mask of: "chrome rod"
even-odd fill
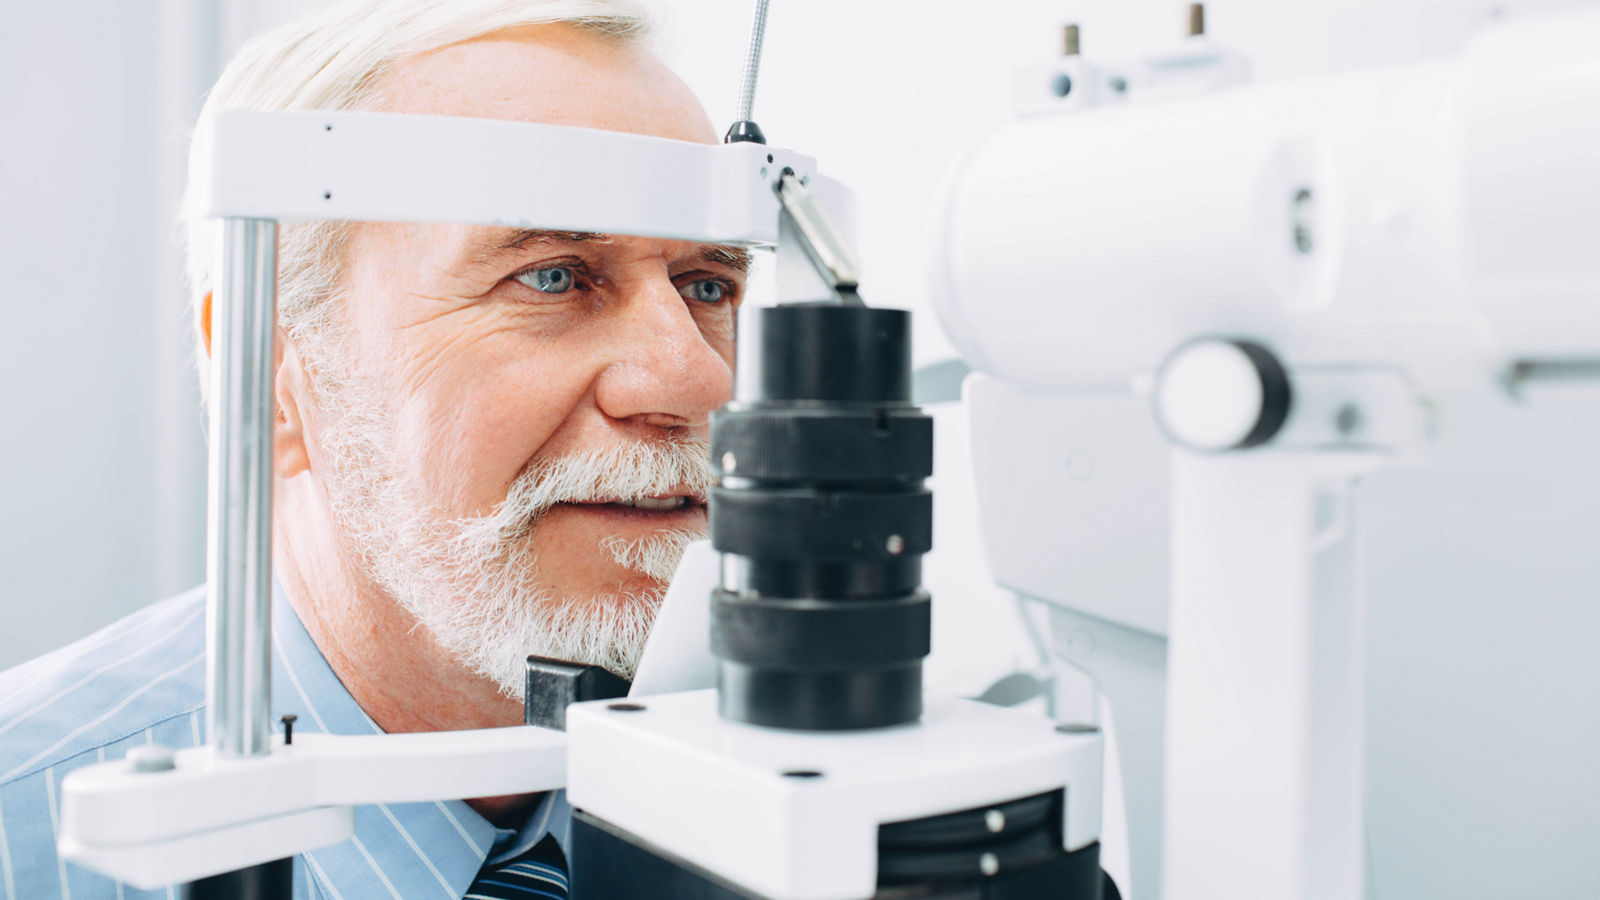
[[[781,205],[781,214],[794,224],[799,242],[818,273],[830,289],[836,292],[853,292],[860,286],[859,263],[844,237],[831,222],[800,179],[786,171],[774,186]]]
[[[277,223],[269,219],[223,219],[222,257],[212,302],[210,375],[211,401],[208,491],[207,722],[209,744],[221,754],[235,756],[264,755],[270,751],[271,471],[273,408],[272,386],[276,296]]]
[[[738,116],[736,122],[752,121],[754,98],[764,40],[769,0],[756,0],[754,14],[738,100]]]

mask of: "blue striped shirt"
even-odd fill
[[[150,742],[183,749],[205,740],[205,595],[202,587],[151,606],[85,639],[0,674],[0,897],[4,900],[90,900],[176,897],[176,887],[144,892],[59,859],[55,849],[61,778],[77,767],[121,758],[131,747]],[[571,823],[563,792],[549,793],[521,830],[498,829],[461,801],[358,806],[352,839],[295,857],[296,900],[460,900],[486,861],[498,863],[523,853],[549,832],[565,847]],[[366,734],[380,731],[340,683],[278,587],[274,586],[272,715],[297,714],[296,731]]]

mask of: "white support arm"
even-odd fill
[[[362,112],[268,112],[235,110],[219,113],[211,129],[204,207],[209,216],[269,219],[282,222],[326,220],[459,223],[631,235],[716,243],[775,244],[779,205],[772,187],[786,168],[805,179],[835,222],[851,221],[850,192],[817,173],[813,158],[754,142],[713,145],[577,127],[472,118]]]
[[[321,810],[371,803],[397,803],[530,793],[565,787],[567,738],[563,732],[529,726],[448,732],[351,736],[319,734],[299,734],[292,745],[277,743],[270,755],[253,757],[226,756],[206,746],[177,752],[172,769],[138,772],[129,761],[105,763],[74,771],[63,781],[60,847],[64,858],[144,888],[189,880],[279,858],[344,839],[351,831],[337,828],[340,815],[348,821],[348,812],[317,814]],[[194,859],[191,854],[161,851],[215,842],[222,834],[250,835],[227,854]],[[170,858],[170,868],[154,864]]]

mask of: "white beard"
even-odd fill
[[[395,474],[388,422],[365,391],[348,382],[318,391],[328,401],[320,405],[334,416],[323,439],[333,463],[324,480],[331,509],[367,569],[365,574],[416,618],[460,664],[495,684],[503,695],[521,701],[525,692],[525,660],[529,654],[600,666],[631,680],[670,579],[688,544],[705,536],[697,530],[667,530],[636,541],[613,535],[600,544],[617,563],[658,583],[639,594],[561,597],[543,584],[528,539],[539,517],[558,502],[599,498],[638,499],[685,486],[703,496],[712,483],[708,444],[702,440],[625,444],[581,455],[535,462],[519,476],[498,508],[482,517],[447,517]]]

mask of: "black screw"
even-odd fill
[[[1348,436],[1358,430],[1362,424],[1361,411],[1356,405],[1348,404],[1343,406],[1337,411],[1334,424],[1341,435]]]
[[[295,714],[283,714],[280,719],[283,726],[284,734],[284,742],[286,746],[292,744],[293,730],[293,725],[298,720]]]
[[[1063,723],[1056,726],[1056,731],[1065,734],[1094,734],[1100,731],[1097,725],[1086,723]]]
[[[823,777],[823,773],[816,770],[789,770],[782,773],[784,777],[801,780],[818,779]]]
[[[609,704],[607,708],[612,711],[625,712],[633,712],[644,711],[645,707],[639,704],[625,703],[617,703]]]
[[[325,191],[323,195],[325,200],[330,200],[332,196],[330,192]]]
[[[1293,240],[1296,250],[1303,254],[1311,254],[1315,248],[1314,234],[1311,223],[1311,206],[1314,198],[1310,188],[1299,188],[1293,199]]]

